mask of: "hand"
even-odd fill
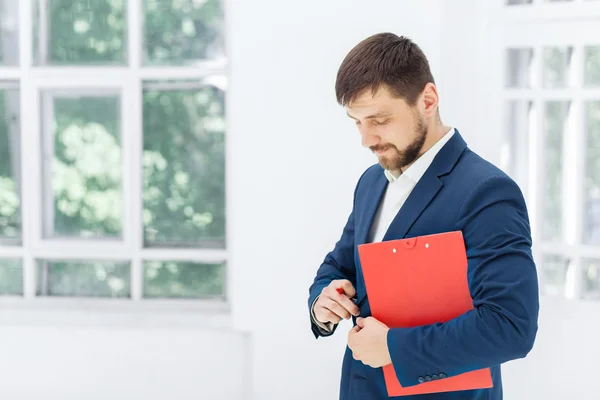
[[[391,363],[391,359],[387,343],[387,335],[389,328],[383,323],[372,317],[366,318],[357,318],[357,325],[348,333],[348,346],[352,351],[354,359],[359,360],[365,364],[374,368],[378,368]]]
[[[331,322],[335,324],[339,323],[342,319],[349,319],[352,315],[359,316],[359,309],[351,299],[356,294],[355,290],[350,281],[346,280],[333,280],[328,286],[323,289],[314,306],[314,313],[315,317],[319,322],[324,323]],[[340,294],[337,290],[338,288],[343,290],[344,294]]]

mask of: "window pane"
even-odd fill
[[[507,67],[506,86],[510,88],[528,88],[531,84],[531,80],[530,76],[531,72],[531,63],[533,56],[533,49],[529,48],[512,48],[507,50]]]
[[[584,259],[582,262],[583,271],[584,275],[584,280],[583,297],[589,299],[600,300],[600,259]]]
[[[585,48],[585,67],[584,78],[585,84],[591,86],[600,85],[600,46],[590,46]]]
[[[126,24],[126,0],[36,0],[34,10],[34,53],[33,58],[37,64],[76,65],[91,65],[124,64],[126,59],[126,44],[125,40]],[[42,4],[47,4],[45,9]]]
[[[144,27],[144,64],[161,64],[180,65],[204,59],[222,59],[224,55],[224,30],[222,0],[144,0],[144,10],[145,14]]]
[[[130,266],[129,262],[75,261],[48,261],[40,260],[37,264],[37,296],[98,297],[130,297]]]
[[[542,265],[543,280],[544,284],[543,289],[544,294],[554,296],[564,296],[565,292],[567,275],[569,264],[569,260],[560,255],[545,255],[542,260],[541,267]]]
[[[18,18],[18,12],[19,2],[14,0],[0,0],[0,65],[11,66],[17,66],[19,63],[19,41]]]
[[[143,162],[144,184],[144,237],[146,245],[168,244],[173,246],[200,245],[223,247],[225,234],[225,149],[224,92],[214,87],[167,90],[148,86],[144,92],[144,147]]]
[[[23,295],[23,286],[22,263],[20,260],[4,259],[0,259],[0,295]]]
[[[152,261],[144,263],[144,297],[151,298],[189,298],[212,297],[222,297],[225,292],[225,285],[224,266],[219,264],[205,264],[189,262],[162,262]]]
[[[15,89],[0,89],[0,241],[20,242],[21,234],[20,189],[20,126],[19,103],[19,91]]]
[[[585,196],[584,219],[583,223],[584,227],[584,242],[587,244],[600,244],[600,101],[596,101],[587,103],[587,135],[586,158]]]
[[[562,216],[563,143],[563,139],[569,106],[569,102],[552,101],[545,104],[545,166],[543,170],[544,176],[545,192],[542,199],[544,205],[542,221],[543,219],[542,240],[557,241],[561,239],[563,231]]]
[[[546,88],[559,88],[568,86],[569,70],[572,52],[572,47],[552,47],[543,49],[543,86]]]
[[[101,97],[56,95],[48,93],[43,95],[44,161],[44,237],[117,237],[121,234],[122,220],[122,168],[120,134],[120,100],[118,96]]]
[[[506,105],[506,123],[505,144],[502,153],[502,168],[519,184],[525,195],[527,195],[528,179],[529,140],[532,122],[535,118],[535,114],[532,101],[510,100]]]

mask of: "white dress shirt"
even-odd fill
[[[390,171],[384,169],[384,173],[389,182],[386,190],[373,221],[368,238],[368,242],[381,242],[393,220],[418,182],[427,170],[442,147],[448,142],[455,132],[453,128],[446,134],[402,173],[399,177],[395,177]],[[333,323],[323,324],[317,321],[317,324],[324,330],[331,332]],[[313,319],[316,320],[313,312]]]

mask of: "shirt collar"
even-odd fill
[[[410,179],[413,183],[417,183],[429,167],[437,154],[444,145],[448,142],[455,132],[455,128],[451,128],[449,132],[445,135],[403,172],[402,175]],[[384,172],[389,182],[393,182],[397,180],[390,171],[386,170]]]

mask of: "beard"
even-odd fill
[[[375,146],[371,147],[371,151],[393,149],[395,153],[391,156],[382,156],[379,161],[380,165],[385,169],[392,171],[399,171],[414,162],[419,156],[427,137],[427,129],[425,122],[422,118],[417,118],[418,123],[414,130],[415,138],[408,146],[401,151],[393,144]]]

